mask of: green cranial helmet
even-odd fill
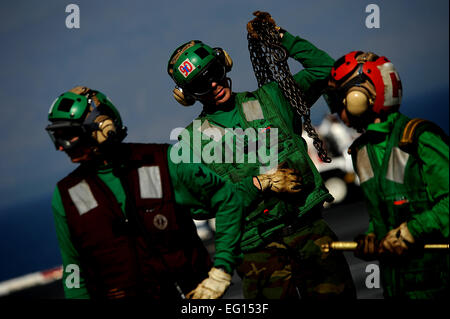
[[[221,48],[213,48],[197,40],[193,40],[180,46],[174,51],[169,60],[167,69],[168,73],[173,79],[178,87],[184,91],[183,95],[189,94],[197,99],[211,91],[211,83],[221,81],[226,77],[226,73],[230,71],[232,66],[232,61],[228,54]]]
[[[97,145],[104,142],[112,143],[122,141],[126,135],[126,129],[123,125],[119,112],[109,99],[101,92],[80,86],[62,94],[54,101],[49,110],[48,119],[51,123],[46,128],[57,149],[69,150],[82,143],[86,145]],[[105,138],[101,139],[95,136],[105,133]]]
[[[198,40],[194,40],[184,44],[177,48],[169,59],[168,68],[168,72],[179,86],[183,86],[187,84],[198,74],[212,61],[217,58],[217,51]]]

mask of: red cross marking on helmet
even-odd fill
[[[401,81],[398,80],[395,72],[392,72],[389,74],[391,79],[392,85],[392,91],[393,97],[399,97],[399,90],[402,90],[402,86]]]

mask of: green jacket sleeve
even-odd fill
[[[303,91],[311,106],[320,96],[322,91],[326,84],[326,80],[332,68],[334,61],[327,53],[319,49],[309,42],[308,41],[297,36],[294,36],[287,32],[285,32],[282,41],[282,45],[287,49],[289,56],[301,63],[304,68],[293,76],[295,80]]]
[[[227,182],[203,164],[195,163],[182,163],[174,164],[170,159],[170,147],[168,159],[169,170],[175,195],[175,199],[177,204],[190,208],[199,209],[192,217],[196,219],[216,218],[215,255],[214,267],[221,266],[225,268],[227,272],[232,273],[240,254],[239,246],[242,233],[242,200],[234,184]],[[191,212],[197,211],[191,209]]]
[[[65,212],[58,187],[55,188],[52,200],[52,207],[55,223],[57,237],[61,253],[63,264],[63,276],[62,280],[66,298],[73,299],[86,299],[90,298],[89,294],[87,290],[83,276],[83,271],[80,267],[79,287],[70,287],[66,284],[68,280],[71,281],[68,277],[71,273],[67,273],[66,271],[68,265],[75,265],[79,267],[80,263],[79,255],[72,242],[71,243],[70,235]]]
[[[253,175],[252,177],[248,177],[244,179],[240,182],[235,184],[236,188],[239,193],[242,200],[242,205],[244,209],[243,211],[244,215],[247,213],[252,211],[264,198],[263,193],[254,186],[253,181]]]
[[[427,187],[427,195],[435,205],[431,209],[416,215],[407,223],[408,228],[415,239],[420,239],[425,235],[438,232],[445,238],[449,238],[449,146],[437,135],[430,132],[425,132],[418,138],[418,155],[422,162],[422,168],[424,180]]]

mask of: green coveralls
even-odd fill
[[[284,97],[276,82],[272,82],[255,91],[233,94],[231,102],[226,107],[206,110],[180,134],[177,152],[172,156],[179,156],[188,149],[192,160],[201,160],[221,176],[237,183],[251,176],[260,175],[260,167],[269,164],[262,161],[255,147],[256,143],[254,136],[240,136],[236,129],[251,130],[269,135],[263,143],[258,136],[258,149],[262,146],[277,146],[278,163],[286,162],[289,167],[297,169],[302,177],[303,188],[300,194],[286,197],[265,194],[254,202],[243,193],[247,207],[244,232],[241,245],[245,257],[238,271],[242,278],[245,298],[284,298],[313,297],[330,295],[355,296],[354,286],[348,266],[342,254],[335,252],[327,256],[322,255],[319,244],[336,239],[335,235],[322,219],[320,211],[324,201],[333,199],[324,186],[320,175],[308,155],[306,143],[301,137],[301,123],[295,123],[293,111],[289,103]],[[293,76],[304,93],[308,102],[312,104],[318,99],[325,80],[333,64],[333,59],[307,41],[286,32],[281,42],[291,57],[302,63],[305,69]],[[236,156],[230,161],[226,159],[226,155],[231,148]],[[217,160],[217,156],[209,156],[218,151],[224,156],[223,160]],[[237,160],[237,153],[243,154],[243,163]],[[251,161],[252,155],[259,160]],[[195,137],[201,133],[201,139]]]
[[[232,273],[235,266],[239,259],[239,242],[241,235],[242,213],[240,196],[236,193],[233,183],[228,183],[202,164],[174,164],[168,155],[168,166],[176,203],[183,209],[190,207],[203,208],[211,213],[207,215],[203,214],[192,215],[196,219],[203,219],[216,217],[216,229],[215,242],[216,248],[214,267],[224,267],[227,272]],[[62,256],[64,271],[69,264],[80,265],[79,254],[72,243],[64,209],[58,188],[56,188],[52,200],[52,206],[55,220],[56,232]],[[119,178],[113,175],[112,167],[105,167],[98,170],[98,176],[112,190],[125,215],[125,193]],[[66,298],[89,298],[89,296],[81,270],[80,275],[80,288],[69,288],[64,284],[69,273],[63,272],[63,281]],[[249,179],[240,185],[252,196],[257,194],[257,190]],[[211,212],[218,212],[214,217]]]
[[[406,221],[409,230],[419,246],[425,243],[448,243],[449,233],[449,147],[437,133],[426,130],[416,136],[417,140],[407,152],[398,146],[405,126],[410,119],[397,112],[389,115],[385,122],[368,125],[367,132],[355,141],[351,151],[355,170],[358,174],[366,200],[370,219],[368,233],[374,233],[380,241],[388,232]],[[380,260],[383,287],[385,297],[425,298],[439,298],[448,293],[449,276],[449,256],[447,252],[425,252],[418,250],[405,256]]]

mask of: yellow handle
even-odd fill
[[[424,249],[449,249],[449,244],[425,244],[424,247]]]
[[[337,241],[338,242],[333,242],[321,245],[321,247],[322,251],[327,253],[331,250],[350,251],[352,251],[356,249],[359,243],[355,242]],[[449,244],[425,244],[423,249],[431,250],[435,249],[438,250],[445,249],[449,249]]]

